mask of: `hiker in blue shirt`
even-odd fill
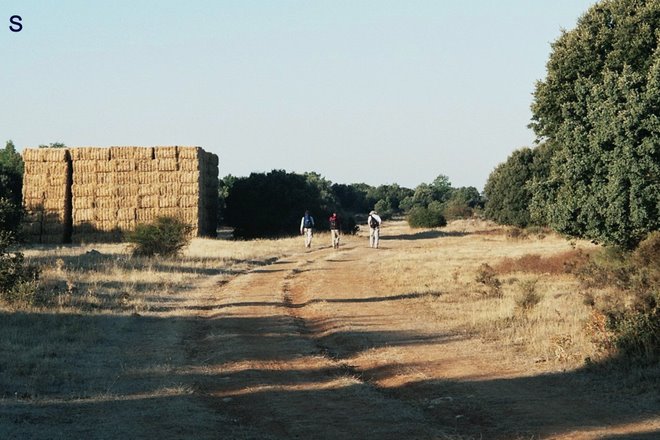
[[[310,249],[313,233],[314,223],[314,219],[310,214],[308,210],[306,210],[304,215],[301,220],[300,227],[300,233],[305,236],[305,246]]]

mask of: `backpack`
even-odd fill
[[[372,228],[377,228],[379,227],[379,223],[373,216],[369,216],[369,226]]]
[[[304,221],[304,228],[312,228],[314,225],[313,220],[311,216],[305,216]]]

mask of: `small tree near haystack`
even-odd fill
[[[147,224],[139,224],[134,231],[128,234],[127,240],[133,244],[132,253],[136,256],[172,256],[178,254],[183,248],[189,244],[191,237],[192,227],[186,223],[174,217],[158,217],[154,222]]]

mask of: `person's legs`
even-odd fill
[[[374,247],[377,248],[379,247],[379,228],[375,228],[374,233]]]
[[[332,238],[332,242],[333,248],[338,248],[339,244],[339,231],[336,229],[332,229],[331,232]]]
[[[374,239],[375,229],[370,227],[369,243],[370,247],[374,247]]]
[[[312,237],[312,229],[310,228],[306,228],[305,231],[305,244],[307,248],[311,247]]]

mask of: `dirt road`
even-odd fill
[[[395,291],[380,281],[394,269],[381,263],[413,249],[423,253],[425,247],[444,246],[448,248],[446,271],[451,271],[461,252],[450,248],[461,236],[390,234],[378,250],[368,248],[365,237],[348,237],[338,250],[315,243],[313,250],[296,254],[238,276],[225,284],[213,286],[213,295],[202,320],[187,338],[189,364],[198,366],[194,376],[196,392],[220,418],[217,428],[218,438],[293,439],[643,439],[660,438],[660,418],[653,403],[632,395],[619,396],[608,381],[585,371],[557,371],[501,347],[465,330],[456,320],[440,319],[434,311],[456,300],[445,292],[402,288]],[[451,279],[450,273],[440,273],[436,276]],[[488,255],[488,242],[484,237],[484,253]],[[403,281],[409,274],[400,273]]]

